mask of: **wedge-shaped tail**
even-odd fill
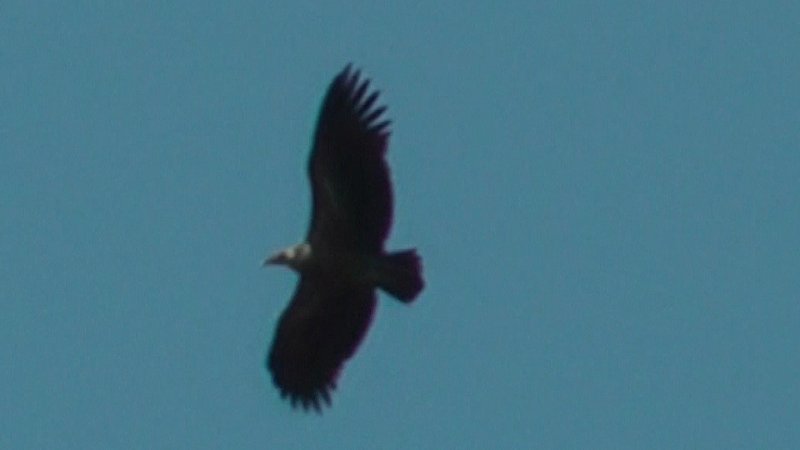
[[[424,287],[424,282],[422,275],[421,259],[417,254],[415,249],[410,249],[390,253],[382,257],[379,261],[377,269],[378,285],[381,289],[385,291],[397,299],[405,303],[409,303],[413,301]]]

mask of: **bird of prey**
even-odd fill
[[[388,252],[383,248],[393,220],[393,202],[390,175],[385,157],[388,145],[390,121],[383,119],[386,106],[375,106],[380,92],[369,89],[369,80],[362,77],[348,65],[332,81],[323,100],[312,145],[308,169],[312,194],[311,222],[304,242],[284,250],[266,259],[263,264],[285,265],[297,272],[300,278],[291,302],[280,317],[266,362],[273,381],[283,398],[288,398],[292,405],[320,412],[322,406],[331,404],[331,395],[344,364],[353,355],[366,334],[376,306],[376,289],[381,289],[401,302],[411,303],[423,289],[421,261],[415,249]]]

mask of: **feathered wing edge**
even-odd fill
[[[293,407],[301,406],[304,410],[313,409],[320,413],[322,406],[331,404],[331,393],[336,387],[336,382],[345,362],[353,355],[365,336],[371,322],[376,304],[375,291],[371,288],[337,285],[336,280],[323,280],[305,274],[301,279],[290,304],[280,318],[266,363],[274,383],[284,398],[288,398]]]
[[[369,91],[370,82],[368,78],[361,78],[361,71],[353,68],[352,63],[348,63],[346,67],[339,73],[332,83],[328,95],[340,95],[356,114],[358,121],[366,127],[366,131],[378,138],[385,139],[390,133],[389,128],[392,120],[385,119],[379,121],[387,109],[385,105],[373,107],[380,94],[380,90],[373,90],[365,99],[364,95]]]
[[[370,80],[361,78],[361,73],[348,65],[332,81],[324,97],[317,122],[308,169],[312,190],[312,212],[307,240],[312,243],[328,241],[335,238],[339,242],[359,248],[363,251],[379,251],[388,235],[393,215],[393,196],[389,169],[385,160],[391,121],[383,118],[387,106],[377,106],[380,93],[377,89],[370,92]]]

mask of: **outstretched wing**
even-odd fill
[[[313,204],[312,217],[307,239],[315,247],[325,246],[358,250],[365,252],[376,252],[381,251],[391,225],[393,210],[390,174],[384,157],[387,149],[390,121],[381,119],[386,107],[375,107],[378,91],[369,92],[369,79],[361,80],[359,71],[352,72],[349,64],[332,82],[325,96],[319,116],[309,163],[309,175],[312,186]]]
[[[274,384],[279,388],[282,397],[288,397],[293,406],[301,405],[306,410],[310,407],[320,411],[323,404],[331,405],[330,392],[335,388],[338,375],[345,361],[353,355],[367,332],[376,304],[374,289],[344,285],[340,281],[324,278],[311,274],[303,274],[291,302],[280,318],[267,360]]]

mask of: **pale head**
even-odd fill
[[[301,270],[311,258],[311,246],[307,243],[302,243],[283,250],[264,260],[263,265],[285,265],[297,271]]]

